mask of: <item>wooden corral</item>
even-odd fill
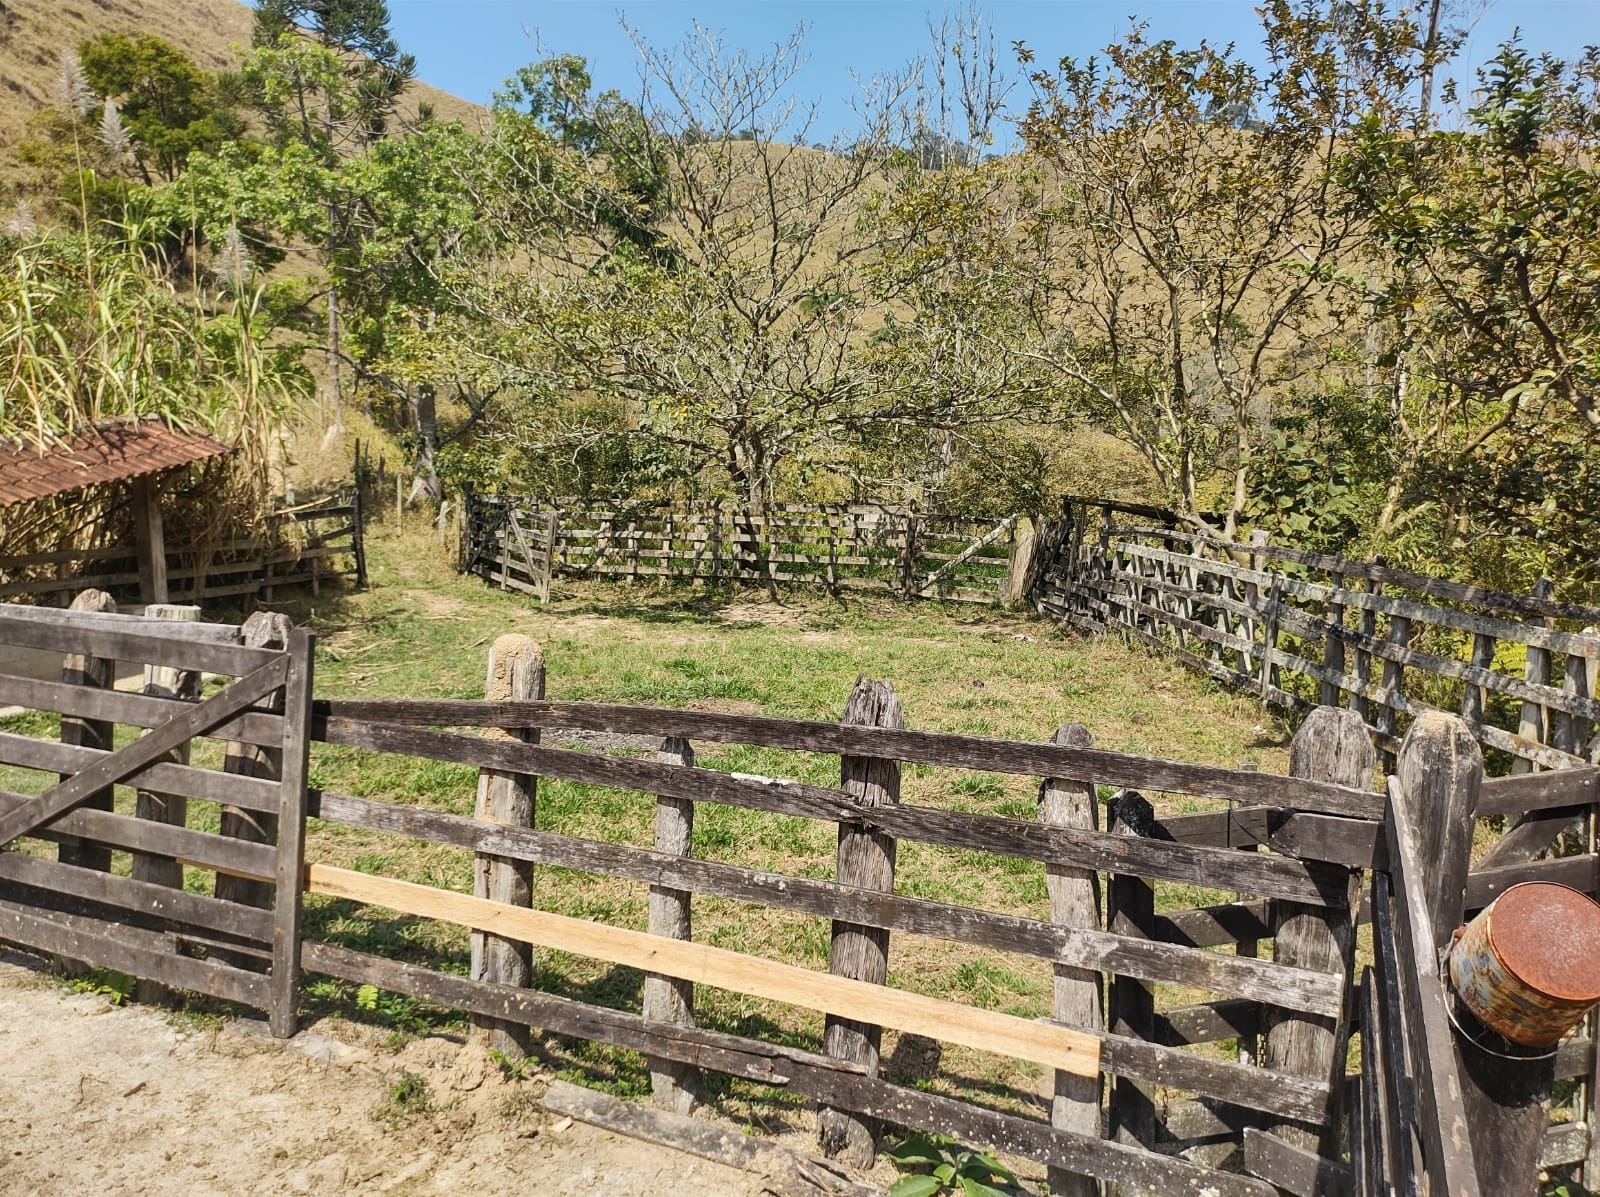
[[[63,716],[60,740],[0,733],[0,762],[61,777],[41,794],[0,793],[0,841],[55,841],[59,853],[0,852],[0,940],[264,1009],[279,1036],[295,1032],[301,969],[454,1007],[497,1029],[530,1027],[643,1052],[668,1118],[692,1106],[705,1069],[781,1088],[817,1105],[822,1147],[844,1160],[869,1163],[886,1125],[944,1132],[1046,1165],[1054,1192],[1377,1193],[1395,1190],[1490,1194],[1507,1166],[1480,1158],[1499,1144],[1491,1102],[1467,1108],[1435,948],[1465,916],[1519,880],[1559,880],[1593,895],[1600,886],[1595,852],[1542,861],[1513,830],[1469,871],[1476,819],[1518,816],[1522,826],[1593,803],[1598,768],[1580,767],[1487,781],[1468,728],[1454,716],[1428,715],[1408,733],[1387,790],[1373,786],[1374,749],[1359,718],[1330,708],[1306,720],[1287,777],[1103,751],[1076,725],[1033,743],[905,729],[892,686],[860,682],[841,723],[542,699],[539,654],[528,642],[496,644],[486,700],[311,700],[311,639],[303,630],[164,623],[91,611],[0,611],[0,642],[57,650],[68,658],[61,683],[0,676],[0,700]],[[1054,966],[1053,1019],[1036,1022],[895,986],[884,969],[892,937],[905,934],[1031,957]],[[1054,1094],[1038,1117],[882,1077],[877,1050],[884,1027],[1043,1065]],[[299,929],[305,893],[471,927],[483,941],[469,978],[308,938]],[[769,872],[694,857],[688,827],[705,803],[837,824],[835,877]],[[477,818],[307,787],[311,746],[477,767],[482,778]],[[1051,898],[1046,919],[922,898],[896,861],[903,841],[1044,863]],[[307,860],[308,819],[390,833],[469,853],[480,862],[478,893],[468,894]],[[831,920],[832,950],[827,973],[695,941],[692,913],[698,895]],[[652,795],[657,817],[651,844],[603,842],[542,830],[536,809],[539,777]],[[990,771],[1039,779],[1039,817],[1027,820],[900,802],[903,767]],[[695,987],[703,983],[827,1015],[820,1052],[695,1025]],[[553,866],[650,887],[648,931],[534,910],[532,870]],[[657,996],[640,1015],[530,988],[527,961],[540,948],[640,969]],[[696,741],[838,756],[839,787],[720,772],[694,764]],[[104,663],[128,658],[240,679],[203,702],[104,689]],[[218,835],[108,809],[118,783],[223,804]],[[177,861],[215,876],[206,893],[107,872],[110,850]],[[538,738],[560,728],[660,738],[657,759],[551,746]],[[1155,883],[1178,882],[1237,892],[1237,899],[1194,910],[1158,907]],[[1585,1158],[1588,1115],[1534,1140],[1546,1160]],[[170,752],[198,735],[231,745],[221,772],[172,762]],[[1561,1045],[1551,1074],[1590,1076],[1594,1042],[1580,1034]],[[1217,801],[1215,811],[1157,817],[1141,794],[1188,794]],[[1376,961],[1356,984],[1355,925],[1371,911]],[[1157,999],[1164,982],[1211,995],[1178,1007]],[[152,730],[111,752],[113,723]],[[1347,1070],[1350,1035],[1360,1036],[1360,1074]],[[1101,829],[1097,786],[1117,791]]]
[[[908,508],[876,504],[771,504],[761,509],[714,501],[675,503],[515,499],[467,493],[460,568],[503,588],[523,591],[547,601],[552,577],[694,581],[819,586],[835,593],[852,590],[883,591],[909,598],[935,598],[995,605],[1018,599],[1030,538],[1018,534],[1023,522],[1015,517],[987,520],[916,512]]]

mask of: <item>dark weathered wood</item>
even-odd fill
[[[1283,901],[1276,905],[1274,934],[1274,959],[1280,963],[1332,974],[1348,987],[1354,963],[1354,909],[1359,870],[1348,873],[1352,902],[1342,910]],[[1377,757],[1364,723],[1354,712],[1326,705],[1311,713],[1291,744],[1291,774],[1353,787],[1370,785]],[[1344,1018],[1268,1012],[1263,1043],[1263,1065],[1271,1071],[1325,1080],[1332,1086],[1344,1072],[1344,1044],[1349,1030]],[[1330,1108],[1320,1126],[1311,1127],[1283,1124],[1271,1129],[1279,1139],[1316,1155],[1329,1156],[1339,1149],[1338,1109]]]
[[[1417,1122],[1417,1080],[1409,1065],[1410,1038],[1415,1032],[1404,1025],[1405,1002],[1399,975],[1401,964],[1392,879],[1386,870],[1372,874],[1371,893],[1374,992],[1372,1002],[1378,1016],[1371,1024],[1363,1023],[1363,1035],[1368,1024],[1380,1029],[1375,1039],[1363,1039],[1363,1056],[1371,1047],[1385,1083],[1375,1092],[1383,1101],[1388,1157],[1387,1175],[1393,1178],[1399,1191],[1410,1196],[1421,1193],[1421,1147]]]
[[[274,661],[199,704],[189,706],[149,735],[109,755],[42,794],[0,816],[0,846],[47,825],[100,790],[159,760],[168,750],[220,724],[282,684],[286,668],[282,661]]]
[[[773,717],[580,702],[496,704],[448,700],[340,700],[317,703],[317,714],[328,721],[357,721],[412,726],[471,726],[569,728],[691,739],[940,765],[1030,776],[1095,777],[1098,783],[1235,800],[1251,805],[1273,806],[1377,820],[1383,813],[1382,795],[1277,775],[1141,757],[1106,750],[923,731],[860,727]]]
[[[77,653],[126,661],[157,663],[180,669],[206,671],[240,678],[270,661],[271,654],[238,646],[238,628],[229,625],[185,624],[181,631],[137,616],[23,607],[9,604],[0,611],[0,643],[66,653]]]
[[[527,636],[515,633],[499,636],[489,649],[484,698],[489,701],[522,701],[543,699],[545,682],[545,662],[537,645]],[[477,820],[531,829],[536,819],[538,779],[534,775],[485,769],[479,773],[475,810]],[[515,986],[532,985],[534,962],[532,946],[477,930],[471,934],[471,975],[475,979]],[[474,860],[474,895],[522,908],[532,906],[533,867],[526,861],[479,853]],[[512,1059],[521,1059],[532,1047],[527,1027],[517,1023],[479,1022],[490,1048]],[[484,737],[504,742],[537,743],[537,729],[507,730],[486,729]]]
[[[829,1161],[804,1156],[726,1124],[698,1120],[674,1112],[648,1109],[599,1092],[556,1079],[540,1099],[544,1109],[649,1143],[683,1152],[761,1176],[764,1189],[780,1197],[823,1197],[826,1193],[846,1197],[879,1197],[880,1190],[853,1181]]]
[[[1102,915],[1098,874],[1093,871],[1046,865],[1046,884],[1050,899],[1051,921],[1060,927],[1099,931]],[[1105,1025],[1100,973],[1059,964],[1054,967],[1052,1018],[1074,1027],[1098,1031]],[[1097,1138],[1102,1132],[1101,1079],[1056,1071],[1050,1123],[1058,1128]],[[1046,825],[1099,831],[1098,804],[1093,780],[1051,779],[1043,781],[1039,795],[1039,817]],[[1098,1184],[1093,1178],[1054,1167],[1049,1170],[1049,1188],[1054,1197],[1098,1197]],[[1056,729],[1054,743],[1086,749],[1093,746],[1092,734],[1080,724],[1065,724]]]
[[[301,963],[301,933],[310,737],[309,729],[314,677],[314,636],[306,628],[293,628],[289,634],[284,659],[281,790],[278,844],[274,859],[275,894],[270,989],[269,1027],[276,1038],[293,1037],[298,1027],[298,991]]]
[[[652,1103],[660,1109],[687,1115],[702,1098],[702,1087],[698,1071],[671,1060],[651,1060]],[[651,1021],[694,1026],[694,985],[690,982],[658,975],[646,976],[642,1012]],[[684,940],[692,939],[692,891],[652,884],[648,900],[648,930],[653,934]],[[694,803],[686,799],[660,798],[657,802],[654,837],[655,851],[677,857],[691,857]],[[692,745],[682,738],[666,738],[657,757],[662,763],[693,767],[694,760]]]
[[[1041,958],[1082,970],[1119,973],[1152,981],[1164,981],[1326,1014],[1338,1009],[1341,987],[1329,976],[1195,948],[1234,942],[1244,934],[1268,936],[1264,903],[1158,917],[1158,934],[1168,917],[1185,928],[1181,944],[1057,926],[1041,921],[818,880],[764,872],[617,844],[570,837],[544,831],[486,825],[460,816],[327,792],[313,794],[312,812],[317,817],[519,860],[607,875],[683,891],[709,894],[822,917],[948,939]]]
[[[893,892],[896,846],[894,837],[863,823],[840,821],[836,876],[841,884],[864,889]],[[830,951],[830,972],[874,984],[886,983],[889,933],[880,928],[834,920]],[[892,760],[846,756],[841,758],[841,790],[859,808],[891,807],[900,801],[900,764]],[[868,1168],[876,1161],[878,1127],[843,1110],[825,1108],[819,1112],[819,1138],[824,1154],[858,1167]],[[859,678],[848,701],[842,722],[852,725],[897,728],[904,726],[902,706],[890,683]],[[868,1075],[877,1075],[882,1028],[830,1016],[826,1021],[824,1043],[826,1054],[865,1065]]]
[[[220,834],[256,843],[276,844],[278,829],[278,782],[282,775],[282,747],[264,747],[237,740],[227,746],[223,772],[231,777],[258,779],[271,786],[271,806],[263,811],[259,805],[243,806],[236,800],[225,802],[220,813]],[[256,611],[247,617],[241,629],[241,641],[249,647],[283,651],[287,646],[291,625],[286,615]],[[216,897],[266,909],[272,907],[273,887],[263,881],[218,874],[216,881]]]
[[[1153,938],[1163,943],[1178,944],[1200,948],[1228,945],[1243,941],[1271,938],[1272,903],[1263,901],[1229,903],[1220,906],[1200,908],[1157,915],[1153,923]]]
[[[146,474],[133,480],[131,489],[133,522],[137,551],[140,597],[145,604],[166,604],[169,598],[165,539],[161,503],[161,475]]]
[[[200,675],[197,671],[177,669],[163,664],[147,664],[144,671],[143,693],[147,696],[191,702],[199,697]],[[187,825],[187,799],[180,793],[169,793],[140,788],[136,791],[135,812],[137,817],[176,826]],[[131,867],[134,879],[175,888],[183,887],[183,869],[174,859],[134,854]],[[181,623],[199,623],[199,606],[167,604],[163,601],[146,606],[146,618]],[[178,764],[188,764],[188,745],[186,741],[169,750],[165,760]],[[154,988],[139,994],[141,1001],[153,1002],[159,999]]]
[[[1297,858],[1344,865],[1354,869],[1387,867],[1387,858],[1379,824],[1321,815],[1292,813],[1275,815],[1267,842],[1273,851]]]
[[[893,837],[1098,870],[1115,870],[1309,903],[1345,904],[1344,872],[1311,862],[1078,831],[1067,833],[1032,822],[910,805],[859,806],[841,791],[783,781],[750,781],[703,768],[686,769],[645,761],[532,745],[490,742],[473,736],[328,718],[321,721],[317,737],[327,742],[633,790],[825,820],[858,823]],[[1363,808],[1379,796],[1360,795]]]
[[[114,685],[116,661],[110,659],[68,653],[63,662],[62,681],[64,685],[109,689]],[[114,726],[106,721],[63,717],[60,723],[61,744],[109,751],[113,749]],[[111,864],[111,852],[102,846],[79,841],[63,840],[59,848],[59,859],[64,863],[109,871]],[[102,591],[91,589],[77,595],[70,606],[72,610],[114,614],[117,606],[111,596]],[[84,800],[86,808],[112,810],[113,791],[108,788]]]
[[[1390,865],[1394,880],[1400,987],[1404,1006],[1425,1167],[1434,1191],[1469,1197],[1481,1194],[1475,1148],[1464,1102],[1465,1088],[1456,1058],[1453,1032],[1447,1011],[1438,955],[1461,920],[1482,762],[1478,748],[1460,719],[1432,714],[1415,722],[1401,749],[1398,774],[1392,780],[1388,828]]]
[[[1552,848],[1554,841],[1564,832],[1580,829],[1585,807],[1564,807],[1529,813],[1480,856],[1472,871],[1480,872],[1533,861]]]
[[[265,1007],[265,980],[256,974],[175,954],[166,936],[117,923],[108,923],[60,912],[42,913],[12,902],[0,901],[0,939],[50,954],[125,973],[142,980],[236,1002],[260,1009]]]
[[[1354,1179],[1349,1165],[1313,1153],[1276,1135],[1254,1128],[1246,1128],[1243,1133],[1244,1169],[1296,1197],[1350,1197],[1354,1190]]]
[[[1109,1116],[1110,1133],[1121,1143],[1153,1146],[1157,1129],[1152,1086],[1121,1074],[1111,1084]],[[1141,877],[1119,872],[1107,878],[1107,905],[1108,927],[1112,932],[1131,937],[1151,937],[1155,928],[1153,885]],[[1108,984],[1107,1019],[1112,1034],[1147,1041],[1154,1040],[1154,995],[1152,986],[1126,975],[1114,975]],[[1112,805],[1113,828],[1120,837],[1137,837],[1153,819],[1153,811],[1142,796],[1132,791],[1123,791]]]
[[[1145,1151],[1057,1130],[1041,1122],[991,1111],[964,1102],[891,1084],[838,1060],[698,1028],[647,1026],[641,1017],[539,993],[471,981],[322,944],[308,943],[304,952],[308,969],[500,1018],[517,1018],[556,1032],[606,1042],[771,1084],[831,1106],[847,1107],[894,1124],[942,1132],[1031,1159],[1114,1180],[1125,1180],[1157,1193],[1198,1193],[1211,1186],[1219,1197],[1276,1197],[1271,1187],[1255,1179],[1216,1172]]]
[[[1153,1042],[1175,1047],[1253,1037],[1259,1033],[1262,1022],[1262,1008],[1259,1002],[1237,999],[1228,999],[1156,1012]]]
[[[214,770],[191,766],[158,762],[129,774],[125,783],[221,803],[233,800],[249,810],[274,810],[277,802],[276,784],[252,778],[230,777]],[[0,763],[47,771],[68,776],[105,758],[109,750],[51,742],[13,733],[0,733]],[[89,809],[108,809],[85,802],[82,807]]]
[[[1324,651],[1323,664],[1330,673],[1343,673],[1345,664],[1345,642],[1337,636],[1328,635],[1324,637]],[[1324,679],[1319,686],[1319,704],[1326,706],[1339,706],[1341,691],[1337,684]],[[1326,604],[1325,617],[1327,623],[1342,628],[1344,624],[1345,608],[1343,604],[1331,601]],[[1341,573],[1334,572],[1329,579],[1336,592],[1345,588],[1345,579]]]
[[[1485,816],[1515,814],[1545,809],[1590,804],[1600,799],[1600,767],[1585,766],[1571,769],[1554,770],[1508,777],[1486,778],[1482,784],[1478,813]]]

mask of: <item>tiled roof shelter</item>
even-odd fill
[[[194,463],[231,454],[232,448],[206,435],[177,429],[158,418],[103,423],[61,444],[43,448],[16,440],[0,442],[0,508],[46,499],[113,482],[131,481],[142,597],[148,604],[168,601],[163,525],[158,494],[163,475]]]

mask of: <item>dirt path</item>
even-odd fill
[[[397,1053],[355,1047],[306,1031],[290,1047],[267,1039],[255,1024],[198,1025],[149,1008],[113,1006],[98,994],[73,994],[0,951],[0,1195],[181,1193],[189,1197],[344,1193],[450,1194],[555,1193],[577,1197],[698,1192],[754,1197],[762,1191],[759,1178],[548,1115],[537,1104],[540,1081],[507,1082],[483,1051],[441,1038],[411,1041]],[[430,1110],[393,1118],[393,1086],[402,1067],[424,1079]]]

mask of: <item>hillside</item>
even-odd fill
[[[237,0],[0,0],[0,172],[10,167],[28,121],[35,109],[50,101],[61,52],[75,47],[80,41],[107,32],[150,33],[176,44],[205,69],[220,70],[237,64],[232,46],[249,43],[252,9]],[[419,103],[431,104],[437,118],[474,122],[483,109],[418,81],[409,88],[401,111],[413,115]]]

